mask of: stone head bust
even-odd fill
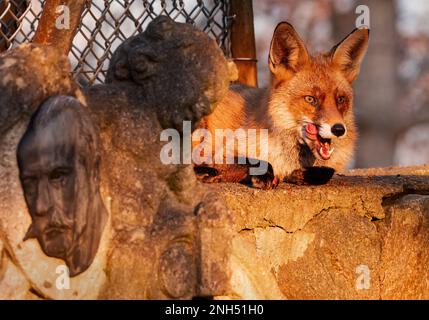
[[[107,212],[102,202],[99,187],[99,166],[100,160],[98,135],[87,112],[76,99],[66,96],[53,96],[44,102],[34,114],[18,146],[17,155],[21,182],[27,206],[32,219],[32,223],[24,239],[36,238],[46,255],[64,260],[69,268],[70,275],[74,276],[84,271],[89,267],[95,256],[107,218]]]
[[[222,51],[213,39],[190,24],[178,23],[165,16],[159,16],[150,23],[145,31],[127,40],[119,46],[112,57],[106,79],[106,83],[115,83],[124,82],[137,84],[139,88],[135,91],[140,93],[147,105],[152,106],[157,110],[159,123],[165,128],[173,128],[182,129],[182,120],[188,120],[195,123],[208,114],[212,112],[215,106],[226,94],[230,81],[234,78],[236,70],[232,63],[228,63]]]

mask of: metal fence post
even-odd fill
[[[231,29],[231,50],[232,56],[238,68],[239,74],[239,82],[250,86],[257,87],[257,65],[255,39],[254,28],[253,9],[252,0],[230,0],[230,14],[233,18]]]
[[[82,14],[85,7],[86,0],[47,0],[43,8],[43,13],[40,19],[38,27],[32,42],[42,44],[49,44],[54,46],[64,54],[68,54],[72,46],[73,38],[80,23]],[[69,27],[68,29],[58,28],[57,24],[57,20],[62,13],[58,10],[61,6],[66,6],[70,15]]]

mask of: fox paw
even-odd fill
[[[273,174],[272,169],[265,174],[263,175],[250,175],[240,182],[247,185],[250,187],[266,190],[268,190],[275,189],[278,185],[280,181],[278,177]]]
[[[289,176],[285,178],[286,182],[299,185],[322,185],[328,183],[334,175],[335,171],[333,168],[325,167],[311,167],[307,168],[293,171]]]
[[[257,166],[253,164],[247,163],[245,164],[217,165],[216,167],[202,165],[194,166],[194,171],[199,181],[206,183],[217,183],[222,182],[239,183],[244,184],[250,187],[262,189],[266,190],[276,188],[279,183],[279,179],[274,175],[272,166],[268,163],[266,164],[267,169],[266,173],[262,175],[251,175],[251,169]]]
[[[208,167],[202,166],[200,167],[194,167],[194,171],[198,180],[205,183],[214,183],[219,182],[220,178],[218,170],[212,167]]]
[[[251,179],[251,185],[249,186],[260,189],[267,190],[275,189],[278,185],[280,180],[276,177],[272,178],[273,177],[259,176],[253,176]]]
[[[274,189],[278,184],[275,183],[275,179],[269,178],[264,177],[266,176],[253,176],[250,178],[250,182],[243,183],[250,187],[260,189],[267,190]]]

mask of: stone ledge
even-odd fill
[[[276,190],[266,191],[251,189],[241,185],[223,184],[215,186],[225,200],[234,220],[234,235],[231,253],[239,262],[232,272],[232,280],[247,277],[251,284],[241,289],[248,297],[290,299],[352,299],[429,298],[429,275],[425,268],[429,262],[429,166],[351,170],[341,175],[336,175],[328,184],[321,186],[298,186],[283,184]],[[368,269],[369,285],[361,276]],[[238,289],[245,282],[237,280],[235,285]]]

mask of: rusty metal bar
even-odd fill
[[[35,35],[32,42],[40,44],[48,44],[53,46],[60,50],[63,54],[68,54],[71,48],[74,36],[80,23],[81,17],[85,7],[87,0],[47,0],[44,6],[42,15]],[[61,26],[61,22],[65,22],[63,18],[67,18],[67,12],[63,10],[60,10],[61,6],[68,8],[69,18],[68,28],[64,28]],[[58,25],[62,27],[59,28]]]
[[[256,87],[258,86],[257,77],[257,66],[256,51],[254,27],[253,9],[252,0],[231,0],[230,14],[233,18],[231,29],[231,49],[232,57],[236,64],[239,72],[239,82],[250,86]]]

